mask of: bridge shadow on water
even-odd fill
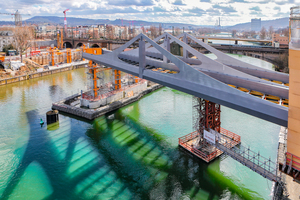
[[[29,165],[35,162],[38,163],[44,172],[52,189],[52,194],[43,199],[95,199],[98,196],[88,195],[84,195],[84,198],[82,196],[92,185],[98,182],[112,172],[112,170],[101,157],[98,153],[96,149],[92,147],[85,135],[86,127],[82,127],[74,124],[86,124],[86,123],[72,119],[73,123],[70,125],[62,122],[57,130],[47,131],[45,127],[41,128],[39,122],[40,117],[38,111],[29,111],[26,114],[30,128],[30,133],[27,146],[23,156],[0,198],[1,199],[9,199],[25,174],[25,172]],[[115,182],[120,182],[119,178],[111,176],[109,184],[103,184],[98,193],[103,193]],[[124,191],[124,187],[120,190],[115,192],[114,195],[116,197]],[[92,180],[88,181],[92,176],[97,177],[97,180]]]
[[[144,127],[133,120],[118,113],[112,118],[107,115],[94,120],[93,125],[73,118],[60,116],[61,121],[57,129],[50,131],[45,127],[41,128],[38,122],[40,117],[38,111],[30,111],[26,114],[30,128],[30,133],[27,147],[21,160],[0,198],[1,200],[8,199],[14,193],[28,166],[34,162],[38,163],[45,173],[53,191],[43,199],[159,199],[181,198],[187,194],[190,198],[213,199],[221,196],[226,187],[208,174],[208,165],[202,161],[193,157],[189,154],[176,148],[171,148],[165,140],[161,138],[150,129]]]
[[[116,113],[114,119],[109,119],[109,117],[100,117],[94,121],[94,125],[95,129],[89,131],[88,134],[94,144],[105,157],[110,166],[117,172],[119,176],[125,178],[124,182],[131,183],[136,198],[147,199],[151,198],[155,199],[160,198],[164,199],[175,198],[180,198],[188,193],[190,198],[199,198],[199,194],[204,199],[213,199],[221,195],[226,188],[216,182],[207,172],[208,165],[199,160],[194,158],[184,151],[179,150],[178,148],[172,149],[168,145],[163,139],[152,134],[151,130],[140,125],[133,120]]]

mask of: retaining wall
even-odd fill
[[[0,85],[4,85],[17,82],[31,79],[53,74],[57,73],[71,70],[79,68],[83,68],[85,64],[82,64],[76,65],[76,63],[75,63],[70,66],[56,69],[48,70],[40,72],[35,72],[30,74],[13,77],[9,78],[3,79],[0,80]]]

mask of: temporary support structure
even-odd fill
[[[98,71],[99,73],[99,68],[93,61],[89,61],[89,73],[92,77],[92,85],[93,97],[96,98],[98,97],[98,92],[99,88],[97,84],[97,80],[99,79],[97,76]],[[101,55],[102,53],[102,49],[100,48],[84,48],[83,51],[87,53],[90,53],[96,55]]]
[[[121,71],[119,70],[114,70],[115,78],[115,90],[120,89],[121,89]]]
[[[220,124],[221,126],[220,117],[220,105],[209,101],[205,100],[205,128],[208,129],[212,129],[218,132],[220,132]],[[201,101],[204,101],[202,98]]]
[[[71,49],[67,49],[67,63],[71,63],[72,61],[72,53]]]
[[[50,52],[51,54],[51,65],[54,66],[55,65],[54,56],[54,49],[51,48]]]
[[[92,76],[93,87],[92,91],[93,89],[93,97],[96,98],[98,97],[98,92],[96,92],[100,89],[99,88],[97,85],[98,76],[97,78],[97,72],[99,72],[99,71],[96,64],[94,63],[92,62],[94,61],[89,61],[89,72]]]
[[[57,32],[57,48],[60,48],[60,34],[58,29]]]
[[[204,129],[208,129],[206,130],[212,129],[220,133],[221,124],[220,119],[220,105],[197,97],[193,97],[193,115],[194,127],[199,134],[200,134],[199,143],[200,146],[204,145],[206,141],[203,137],[203,135]]]
[[[64,48],[63,45],[64,44],[63,39],[63,29],[61,29],[61,39],[60,46],[61,44],[60,49],[63,49]]]
[[[179,145],[189,151],[196,156],[207,162],[209,162],[221,155],[224,152],[215,145],[221,143],[225,143],[229,149],[235,146],[240,143],[240,136],[237,135],[225,129],[221,128],[220,115],[220,105],[197,97],[193,97],[193,123],[195,131],[189,134],[179,138]]]

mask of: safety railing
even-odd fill
[[[300,161],[300,158],[288,152],[286,152],[286,165],[288,166],[292,160],[292,164],[291,167],[299,171],[300,171],[300,164],[299,162],[295,161],[295,159]],[[299,167],[297,167],[298,165]]]
[[[234,146],[229,142],[224,141],[226,142],[222,144],[220,143],[216,143],[216,147],[220,149],[233,158],[241,163],[246,166],[272,181],[278,181],[276,163],[272,161],[271,162],[271,158],[267,158],[263,156],[258,152],[252,151],[249,147],[245,147],[241,145],[239,147],[235,146]]]
[[[223,153],[224,152],[218,149],[209,154],[206,154],[202,152],[202,151],[195,148],[191,145],[188,142],[200,136],[200,134],[196,131],[186,135],[179,138],[179,145],[180,145],[197,156],[201,158],[207,162],[211,161],[213,159],[219,155]],[[221,128],[221,133],[225,135],[230,138],[231,138],[231,146],[237,145],[240,141],[240,137],[237,135],[225,129]]]
[[[236,134],[221,127],[220,131],[223,135],[227,135],[226,136],[231,138],[236,141],[239,142],[241,141],[241,137],[240,136]]]
[[[125,90],[129,90],[127,89],[133,88],[139,84],[142,84],[146,82],[148,80],[142,79],[137,83],[133,83],[135,84],[128,85],[122,88],[115,90],[102,94],[101,94],[97,96],[99,97],[95,98],[91,95],[87,94],[90,92],[87,92],[82,94],[82,98],[90,101],[99,101],[99,100],[107,98],[116,94],[124,91]]]

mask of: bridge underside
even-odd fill
[[[105,50],[103,55],[93,55],[84,53],[83,57],[93,61],[125,72],[187,93],[231,108],[260,118],[280,125],[287,126],[288,108],[270,102],[250,95],[227,85],[232,84],[268,94],[277,96],[283,99],[288,99],[288,95],[289,87],[261,79],[262,78],[272,77],[272,79],[288,83],[288,75],[270,70],[264,70],[260,68],[235,59],[217,50],[187,34],[182,34],[177,38],[169,34],[165,33],[154,40],[150,39],[142,33],[118,49],[111,52]],[[217,61],[210,59],[197,51],[186,44],[188,39],[192,40],[203,46],[218,57]],[[175,56],[170,53],[170,42],[175,42],[184,48],[183,57]],[[139,41],[139,48],[129,51],[124,52],[124,50],[136,41]],[[188,52],[192,54],[198,59],[187,58]],[[159,46],[156,42],[163,39],[163,44]],[[182,38],[182,41],[178,38]]]

